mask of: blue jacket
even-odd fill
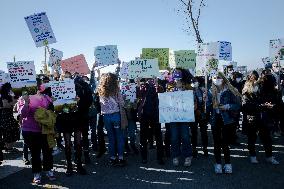
[[[226,110],[219,110],[220,113],[224,124],[225,125],[231,124],[236,122],[239,111],[241,107],[241,99],[233,94],[230,90],[225,90],[221,95],[220,100],[220,104],[224,105],[228,105],[230,107]],[[216,122],[217,110],[213,108],[212,94],[210,90],[208,93],[207,109],[210,113],[211,114],[210,118],[210,122],[211,126],[212,127],[216,126]]]

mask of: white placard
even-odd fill
[[[129,70],[128,72],[130,62],[124,62],[123,61],[122,66],[120,70],[120,78],[123,79],[127,79],[128,78],[128,74]]]
[[[97,46],[95,49],[94,56],[95,54],[95,61],[97,62],[98,66],[100,66],[113,65],[118,63],[118,50],[116,45],[107,45],[105,46]]]
[[[219,58],[218,58],[219,60],[232,61],[232,46],[230,42],[222,41],[217,42],[219,43]]]
[[[8,62],[7,65],[9,75],[11,84],[13,88],[19,88],[32,86],[36,86],[36,77],[35,66],[33,61],[20,61],[16,62]]]
[[[52,96],[57,100],[55,101],[61,102],[65,102],[65,100],[73,100],[76,96],[76,94],[74,80],[70,79],[67,79],[63,81],[53,81],[49,83],[49,85],[51,88]]]
[[[159,122],[161,123],[182,122],[193,122],[195,121],[194,108],[194,101],[193,92],[194,91],[191,90],[187,91],[179,91],[175,92],[159,93]]]
[[[131,101],[129,102],[134,102],[136,99],[136,84],[134,83],[121,82],[120,85],[120,91],[123,97],[124,95],[125,97],[125,99]]]
[[[280,55],[280,52],[279,52],[281,48],[284,48],[284,39],[273,39],[275,40],[270,40],[269,45],[269,57],[273,60]]]
[[[159,69],[158,60],[157,58],[155,59],[137,59],[133,61],[130,62],[128,70],[129,71],[128,75],[129,79],[134,79],[139,77],[142,78],[150,78],[157,77],[161,74],[159,74]]]
[[[45,43],[49,44],[56,43],[56,39],[53,32],[46,14],[47,13],[43,12],[41,13],[40,13],[25,17],[25,20],[31,33],[33,39],[36,45],[36,47],[41,47],[46,45]]]
[[[55,63],[56,64],[57,64],[62,60],[63,56],[63,52],[56,49],[52,48],[50,54],[48,65],[49,67],[53,67]]]

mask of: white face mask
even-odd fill
[[[90,84],[90,81],[84,81],[88,84]]]
[[[191,87],[196,88],[198,88],[199,84],[198,82],[195,82],[191,84]]]
[[[13,91],[10,91],[9,93],[13,98],[15,95]]]
[[[258,88],[259,90],[258,86],[254,86],[253,91],[254,93],[258,92]]]
[[[219,86],[221,86],[223,83],[223,79],[213,79],[212,81],[214,85]]]
[[[242,79],[243,78],[236,78],[236,82],[239,83]]]

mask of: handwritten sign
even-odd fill
[[[170,67],[175,68],[191,69],[195,69],[196,61],[196,57],[197,55],[194,50],[179,50],[174,52],[175,60],[175,64],[172,66]]]
[[[90,71],[87,64],[86,60],[83,54],[82,54],[75,56],[61,61],[60,63],[63,71],[65,72],[67,71],[71,73],[72,74],[77,72],[78,73],[81,75],[86,75],[90,73]]]
[[[129,100],[130,102],[134,102],[136,99],[136,84],[134,83],[121,82],[120,85],[120,91],[122,95],[127,99],[125,100]]]
[[[40,13],[25,17],[25,20],[30,31],[33,39],[36,45],[36,47],[40,47],[44,46],[48,44],[56,43],[56,39],[53,32],[46,14],[47,13],[44,12]]]
[[[134,79],[139,77],[143,78],[147,78],[158,77],[159,75],[158,59],[137,59],[135,60],[130,62],[128,69],[128,78],[130,79]]]
[[[219,49],[219,58],[218,58],[219,60],[232,61],[232,46],[230,42],[222,41],[218,41]]]
[[[129,78],[128,77],[129,67],[130,62],[124,62],[123,61],[122,66],[120,70],[120,78],[125,79]]]
[[[48,63],[49,67],[53,67],[54,65],[59,63],[62,59],[63,57],[63,52],[56,49],[52,48],[50,54],[49,61]]]
[[[16,62],[8,62],[7,65],[9,75],[11,84],[13,88],[20,88],[25,87],[36,86],[36,77],[35,66],[33,61],[20,61]]]
[[[159,69],[162,70],[166,70],[170,65],[169,66],[170,56],[170,49],[168,48],[143,48],[141,58],[146,59],[153,59],[158,58]]]
[[[118,50],[116,45],[108,45],[104,46],[97,46],[95,49],[94,56],[95,54],[95,59],[98,64],[98,66],[102,66],[109,65],[117,64],[118,58]]]
[[[62,105],[69,102],[74,102],[74,100],[73,100],[76,96],[76,94],[74,80],[70,79],[66,79],[68,80],[60,81],[53,81],[49,83],[49,85],[51,88],[52,96],[56,99],[55,102],[56,105]]]
[[[194,101],[193,92],[194,91],[191,90],[187,91],[179,91],[175,92],[159,93],[159,122],[161,123],[182,122],[193,122],[195,121],[194,108]]]

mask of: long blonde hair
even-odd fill
[[[236,88],[232,86],[230,82],[222,72],[218,72],[218,76],[222,78],[223,80],[223,85],[227,87],[229,91],[230,90],[236,97],[238,97],[242,98],[242,96]],[[218,103],[217,95],[218,91],[216,86],[213,83],[212,85],[212,94],[213,108],[218,108],[219,104]]]
[[[102,75],[100,79],[100,83],[98,87],[98,92],[99,96],[104,97],[116,96],[118,94],[119,90],[118,82],[118,78],[115,74],[111,73],[102,74]]]

